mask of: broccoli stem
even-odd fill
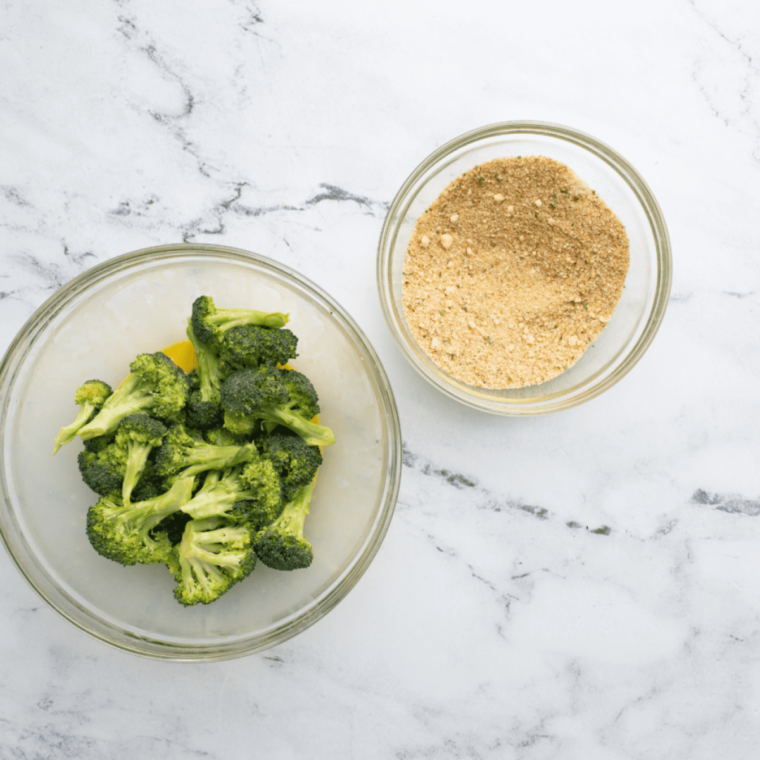
[[[282,328],[288,323],[288,316],[282,313],[270,313],[261,311],[241,309],[216,309],[215,313],[207,317],[208,321],[215,325],[220,331],[225,332],[232,328],[249,324],[261,325],[274,328]]]
[[[181,556],[193,565],[197,560],[202,566],[204,571],[208,573],[212,572],[212,568],[221,567],[237,567],[240,563],[240,558],[235,555],[223,553],[227,547],[224,544],[244,539],[248,532],[246,528],[229,526],[217,527],[220,521],[215,517],[192,521],[188,530],[187,526],[179,550]]]
[[[122,485],[122,498],[125,504],[129,504],[132,492],[136,486],[141,476],[146,464],[148,456],[154,446],[132,443],[129,447],[125,473]]]
[[[193,477],[178,479],[167,492],[159,496],[144,502],[138,502],[120,511],[115,522],[136,524],[141,525],[140,530],[148,543],[154,543],[148,534],[161,520],[179,510],[182,506],[190,501],[195,480]]]
[[[180,471],[182,476],[195,475],[210,470],[222,470],[251,460],[256,451],[253,443],[242,446],[230,446],[200,445],[194,446],[188,456],[189,460],[196,462]]]
[[[208,581],[209,577],[217,584],[223,583],[224,578],[217,565],[197,558],[192,556],[185,556],[180,553],[180,563],[182,583],[189,587],[195,580],[201,586],[206,593],[212,594],[215,586]]]
[[[237,490],[229,488],[224,482],[208,488],[204,487],[187,503],[181,509],[195,520],[224,516],[227,512],[236,502],[255,498],[258,493],[254,490]]]
[[[293,500],[286,505],[281,515],[268,528],[282,531],[295,536],[299,539],[303,539],[305,518],[309,513],[311,500],[316,480],[316,478],[308,484],[299,488]]]
[[[266,421],[273,422],[286,426],[301,437],[308,445],[327,446],[335,444],[335,436],[331,429],[306,420],[301,416],[282,407],[267,406],[257,410],[256,415]]]
[[[198,366],[198,375],[200,382],[200,396],[202,401],[206,402],[214,400],[218,401],[221,384],[220,373],[220,361],[214,350],[208,345],[198,341],[192,328],[192,320],[189,319],[186,334],[193,346],[196,355]]]
[[[80,439],[86,440],[112,432],[125,417],[149,408],[153,402],[149,389],[143,387],[143,381],[131,373],[107,400],[96,416],[79,430]]]
[[[85,426],[96,407],[89,402],[85,402],[81,406],[79,411],[74,421],[70,424],[61,428],[55,439],[53,455],[64,445],[71,442],[76,436],[80,429]]]

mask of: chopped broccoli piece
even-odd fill
[[[199,368],[193,374],[197,380],[197,387],[191,387],[188,399],[187,412],[189,424],[200,429],[206,429],[218,426],[222,421],[222,412],[220,404],[220,387],[224,377],[221,373],[221,364],[218,353],[213,345],[199,341],[196,337],[192,325],[192,320],[188,320],[187,335],[194,348]]]
[[[308,445],[303,439],[296,435],[285,433],[276,433],[263,439],[261,445],[262,451],[272,462],[280,478],[282,486],[282,499],[286,502],[290,501],[298,488],[311,482],[314,478],[323,460],[319,447]]]
[[[208,473],[202,487],[189,502],[181,508],[194,519],[203,519],[209,517],[224,517],[239,523],[248,522],[255,524],[264,515],[280,507],[280,496],[279,479],[270,463],[267,473],[267,464],[260,464],[260,458],[256,458],[253,462],[224,471],[214,470]]]
[[[130,366],[131,373],[121,385],[108,398],[94,418],[79,431],[80,437],[84,440],[109,433],[114,430],[124,418],[137,412],[145,412],[165,422],[170,422],[178,420],[187,400],[188,386],[186,375],[171,359],[161,352],[150,354],[140,354]]]
[[[76,390],[74,401],[81,407],[73,423],[61,428],[55,439],[53,455],[64,445],[72,441],[97,410],[101,408],[112,392],[111,386],[101,380],[88,380]]]
[[[193,436],[184,425],[178,424],[171,427],[162,444],[156,451],[155,462],[156,470],[159,475],[166,478],[181,477],[198,474],[210,470],[219,470],[232,467],[250,460],[256,452],[256,447],[252,442],[241,445],[220,446],[207,443],[201,438]]]
[[[222,384],[221,395],[222,404],[225,414],[225,426],[233,432],[238,433],[258,419],[274,425],[283,425],[297,434],[309,445],[331,445],[336,441],[331,429],[309,421],[319,413],[317,394],[308,378],[299,372],[266,365],[258,369],[241,369],[231,374]]]
[[[193,303],[191,320],[192,330],[199,341],[206,343],[218,342],[224,333],[232,328],[248,324],[262,325],[275,328],[284,327],[288,320],[288,315],[280,313],[273,313],[244,309],[216,309],[212,296],[201,296]]]
[[[241,474],[241,478],[248,489],[252,491],[255,495],[242,500],[234,505],[235,510],[245,514],[253,530],[259,530],[270,524],[278,517],[282,510],[283,504],[281,480],[271,460],[260,456],[245,466]]]
[[[85,449],[78,454],[78,464],[80,473],[85,484],[101,497],[112,493],[121,491],[123,480],[123,470],[120,464],[114,461],[108,456],[101,456],[100,452],[89,451]]]
[[[124,478],[122,486],[122,498],[125,504],[129,503],[133,489],[135,488],[145,468],[148,456],[153,448],[161,445],[163,439],[167,432],[166,426],[157,420],[144,413],[137,413],[124,418],[117,429],[114,445],[124,458]]]
[[[189,390],[188,399],[185,411],[185,420],[187,425],[198,430],[204,430],[216,427],[222,424],[223,420],[222,410],[219,400],[213,400],[204,401],[201,396],[200,389],[200,381],[197,370],[193,370],[188,374]]]
[[[235,370],[248,367],[255,368],[263,364],[277,364],[284,365],[291,359],[296,358],[297,338],[288,328],[279,329],[255,325],[247,325],[233,328],[223,334],[219,344],[219,356],[223,364],[226,376]]]
[[[181,542],[174,550],[176,556],[175,575],[178,584],[174,593],[176,599],[182,604],[188,606],[200,603],[207,604],[216,600],[234,585],[249,575],[255,567],[256,557],[251,546],[251,534],[246,526],[229,525],[223,519],[211,517],[206,519],[192,520],[186,524]]]
[[[128,505],[133,491],[142,480],[142,475],[147,466],[147,458],[152,449],[160,443],[166,431],[166,427],[160,422],[141,412],[124,418],[120,424],[114,436],[102,436],[89,440],[101,442],[96,446],[84,449],[79,455],[79,468],[84,482],[94,491],[100,495],[106,495],[114,491],[121,491],[123,502]],[[158,495],[166,488],[148,487],[147,478],[137,500]],[[148,476],[153,477],[152,466]]]
[[[124,565],[132,565],[138,563],[170,563],[172,546],[166,533],[150,534],[164,518],[177,511],[190,500],[195,479],[191,477],[176,481],[170,490],[154,499],[125,505],[118,494],[103,496],[87,513],[87,534],[91,544],[100,555]]]
[[[277,570],[287,571],[309,567],[313,560],[313,549],[308,540],[304,538],[304,522],[309,509],[314,487],[313,480],[310,484],[300,487],[292,500],[285,505],[281,514],[272,524],[255,534],[253,545],[257,556],[267,566]]]
[[[86,451],[97,453],[101,451],[111,444],[115,438],[115,431],[109,434],[88,439],[82,442]]]

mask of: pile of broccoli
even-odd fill
[[[303,374],[283,366],[296,357],[297,338],[286,326],[286,314],[239,309],[217,309],[212,298],[204,295],[194,302],[186,333],[197,355],[197,369],[187,374],[164,353],[142,354],[131,363],[129,376],[114,389],[98,379],[85,382],[74,395],[80,410],[73,423],[62,428],[55,440],[54,453],[79,435],[84,446],[77,459],[82,479],[100,498],[87,512],[87,536],[98,554],[124,565],[164,563],[176,578],[175,598],[184,605],[210,604],[253,571],[257,560],[276,570],[307,568],[313,561],[313,548],[303,534],[317,471],[322,462],[321,448],[336,442],[332,430],[313,421],[320,411],[314,386]]]

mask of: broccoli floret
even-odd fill
[[[103,405],[112,392],[111,386],[101,380],[88,380],[76,390],[74,401],[81,407],[73,423],[61,428],[55,439],[53,455],[64,445],[72,441],[81,429]]]
[[[332,445],[335,441],[333,430],[310,421],[319,411],[317,395],[311,382],[300,372],[278,368],[269,365],[256,369],[241,369],[231,374],[222,385],[221,394],[222,404],[225,414],[225,426],[236,434],[250,424],[252,430],[254,421],[258,419],[274,425],[283,425],[297,434],[309,445]]]
[[[200,430],[204,430],[216,427],[223,423],[223,415],[219,400],[203,401],[200,392],[200,381],[196,370],[192,370],[188,375],[189,387],[188,401],[185,410],[185,421],[188,426]]]
[[[78,454],[78,464],[80,473],[85,484],[101,497],[112,493],[121,491],[123,480],[123,469],[119,464],[107,456],[103,457],[100,452],[89,451],[85,449]]]
[[[225,376],[241,368],[255,368],[263,364],[278,364],[283,365],[297,356],[297,337],[287,328],[279,329],[255,325],[248,325],[234,328],[224,333],[219,343],[219,357],[223,363]]]
[[[255,461],[223,471],[213,470],[208,473],[202,487],[189,502],[181,508],[194,519],[203,519],[209,517],[223,517],[239,523],[250,523],[254,528],[262,518],[272,511],[279,511],[280,503],[279,479],[270,462],[257,456]]]
[[[166,533],[151,534],[153,530],[164,518],[177,511],[190,500],[195,479],[191,477],[176,481],[170,490],[154,499],[125,505],[119,495],[114,493],[103,497],[89,509],[87,517],[87,534],[91,544],[100,555],[124,565],[132,565],[138,563],[171,563],[172,545]]]
[[[188,606],[200,603],[207,604],[216,600],[234,585],[249,575],[255,567],[256,557],[252,549],[250,531],[246,526],[230,525],[221,519],[212,517],[188,522],[185,527],[181,542],[174,550],[176,561],[175,577],[178,583],[174,593],[176,599],[182,604]]]
[[[267,566],[277,570],[292,570],[309,567],[313,560],[313,549],[308,540],[304,538],[304,521],[308,513],[314,486],[313,480],[310,484],[300,487],[296,492],[293,499],[285,505],[281,514],[272,524],[255,534],[253,544],[256,555]]]
[[[197,382],[197,388],[192,383],[188,399],[187,414],[189,424],[200,429],[207,429],[220,425],[222,421],[222,412],[220,404],[220,387],[224,377],[221,373],[221,364],[218,353],[213,345],[199,341],[195,335],[192,326],[192,320],[188,321],[187,336],[193,346],[198,364],[198,370],[193,372],[194,378]]]
[[[117,453],[123,455],[124,465],[124,478],[122,486],[122,498],[125,504],[129,504],[132,492],[140,479],[147,462],[148,456],[153,448],[161,445],[163,439],[167,432],[166,425],[144,413],[137,413],[124,418],[117,429],[114,445]]]
[[[232,446],[236,445],[241,446],[249,442],[248,438],[236,435],[226,428],[221,426],[202,431],[203,437],[209,443],[219,446]]]
[[[319,447],[309,445],[298,436],[285,433],[276,433],[263,439],[261,443],[262,453],[271,460],[280,478],[282,486],[282,499],[286,502],[290,501],[298,488],[311,482],[314,478],[323,460]]]
[[[155,456],[156,473],[165,478],[182,477],[198,474],[210,470],[219,470],[232,467],[250,460],[256,452],[256,447],[252,442],[241,445],[219,446],[207,443],[201,437],[194,437],[185,426],[178,424],[170,428],[163,443],[157,450]]]
[[[235,510],[239,513],[244,513],[253,530],[260,530],[273,522],[280,514],[283,508],[282,485],[281,480],[272,462],[269,458],[259,456],[247,465],[241,475],[247,488],[256,495],[252,498],[247,498],[235,504]]]
[[[87,451],[97,453],[103,450],[115,440],[115,432],[108,433],[109,434],[88,439],[83,441],[84,447]]]
[[[288,315],[280,313],[273,313],[244,309],[216,309],[212,296],[201,296],[193,303],[191,320],[192,330],[199,341],[212,344],[219,341],[224,333],[232,328],[248,324],[262,325],[275,328],[284,327],[288,320]]]
[[[237,437],[247,438],[251,438],[254,434],[259,424],[259,419],[250,415],[238,414],[228,411],[224,411],[223,422],[225,427],[233,435]]]
[[[161,352],[150,354],[140,354],[130,366],[131,373],[106,401],[96,416],[79,431],[80,437],[84,440],[112,432],[124,418],[137,412],[145,412],[165,422],[171,422],[179,419],[187,401],[188,387],[186,375],[171,359]]]
[[[102,436],[89,440],[105,442],[92,449],[85,448],[79,455],[79,468],[84,482],[94,491],[100,495],[106,495],[114,491],[121,491],[124,503],[128,504],[137,485],[142,482],[142,476],[147,466],[147,458],[152,449],[160,443],[167,429],[162,423],[142,413],[137,413],[122,420],[114,436]],[[163,486],[150,488],[146,481],[136,500],[152,497],[166,490]],[[154,477],[150,467],[149,477]]]

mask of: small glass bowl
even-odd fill
[[[208,245],[171,245],[133,252],[95,267],[64,286],[37,310],[15,338],[0,365],[3,424],[0,430],[0,535],[22,575],[51,607],[80,629],[113,646],[136,654],[171,660],[223,660],[262,650],[287,640],[319,620],[347,594],[367,568],[380,547],[393,513],[400,481],[402,439],[393,393],[376,353],[350,316],[327,294],[296,272],[258,255],[235,249]],[[173,599],[174,578],[163,565],[124,567],[99,556],[90,546],[85,531],[87,509],[97,498],[80,480],[76,458],[82,443],[77,439],[51,459],[52,442],[59,428],[75,417],[74,390],[87,379],[100,378],[115,385],[128,371],[129,364],[138,353],[156,351],[183,339],[191,303],[200,294],[212,295],[218,305],[290,312],[290,326],[299,338],[299,356],[292,364],[309,376],[320,394],[321,421],[335,430],[337,443],[326,450],[305,530],[316,556],[310,569],[279,573],[260,564],[249,578],[212,604],[184,608]]]
[[[665,221],[653,194],[636,170],[620,155],[593,137],[563,126],[537,122],[507,122],[480,128],[452,140],[425,159],[403,184],[390,206],[380,237],[377,266],[380,299],[390,330],[406,358],[425,379],[457,401],[490,413],[517,416],[542,414],[566,409],[593,398],[621,379],[645,353],[662,321],[670,292],[672,271],[671,250]],[[465,384],[440,369],[416,342],[405,319],[402,298],[403,272],[407,245],[418,219],[454,179],[475,166],[494,158],[542,155],[568,165],[614,211],[626,227],[630,242],[630,266],[621,300],[604,330],[573,366],[555,378],[538,385],[515,389],[491,390]]]

